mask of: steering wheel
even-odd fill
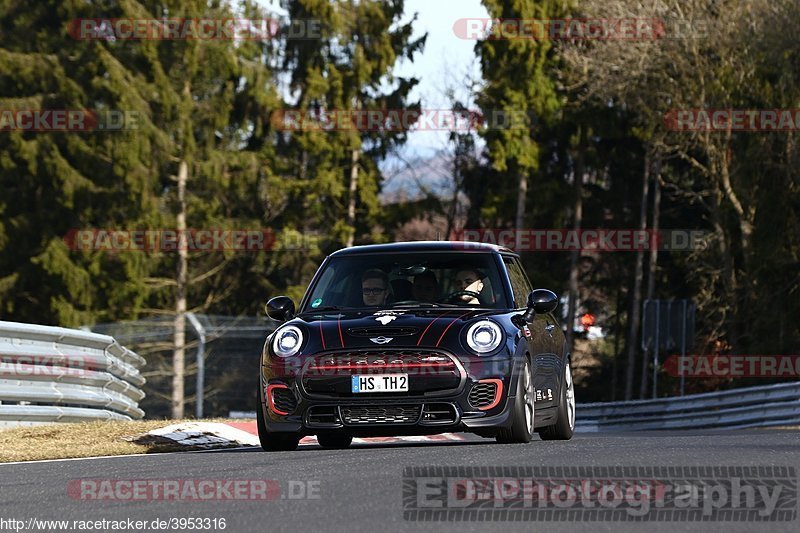
[[[467,290],[458,290],[460,291],[455,291],[447,295],[443,300],[448,301],[456,300],[459,296],[469,296],[478,300],[480,304],[480,295],[478,292]],[[458,302],[466,303],[459,299]]]

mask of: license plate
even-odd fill
[[[408,374],[373,374],[371,375],[352,375],[352,393],[358,393],[381,392],[408,392]]]

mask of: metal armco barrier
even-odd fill
[[[576,405],[576,429],[584,431],[625,431],[648,430],[710,429],[714,428],[730,429],[800,424],[800,382],[794,382],[735,389],[725,391],[658,399],[580,404]]]
[[[137,405],[145,395],[141,388],[145,381],[138,370],[146,363],[142,357],[122,346],[110,336],[64,328],[0,321],[0,426],[32,425],[56,422],[74,422],[98,420],[122,420],[141,419],[145,414]]]

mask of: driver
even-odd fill
[[[366,271],[362,277],[362,293],[363,301],[365,306],[380,306],[385,304],[389,293],[388,289],[389,283],[388,276],[381,270],[374,269]]]
[[[428,270],[420,274],[415,276],[413,281],[412,292],[414,300],[430,303],[436,302],[439,291],[437,277],[433,271]]]
[[[456,291],[470,291],[476,293],[480,293],[484,286],[481,273],[474,269],[466,268],[458,271],[454,278],[454,286]],[[477,297],[466,294],[462,294],[457,298],[461,301],[470,304],[481,304]]]

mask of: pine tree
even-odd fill
[[[279,103],[268,63],[273,44],[261,41],[205,40],[74,40],[66,32],[76,18],[183,19],[230,19],[234,15],[227,3],[122,0],[118,2],[69,3],[41,2],[33,10],[25,2],[4,6],[0,23],[7,30],[0,44],[0,94],[5,108],[117,109],[138,115],[137,129],[125,132],[56,133],[0,132],[4,141],[0,153],[2,189],[0,232],[0,297],[2,318],[74,326],[136,317],[140,312],[175,316],[175,353],[172,367],[174,416],[182,416],[186,311],[222,307],[253,312],[258,304],[252,301],[253,282],[264,263],[263,254],[228,251],[161,253],[70,251],[63,238],[72,228],[151,229],[202,228],[261,229],[265,219],[264,192],[271,177],[269,114]],[[246,3],[240,8],[247,18],[264,18],[255,4]],[[251,299],[245,310],[227,300],[236,292]]]
[[[287,3],[290,19],[296,21],[312,19],[320,22],[322,35],[320,40],[291,40],[286,43],[286,67],[291,73],[290,88],[297,100],[292,108],[305,113],[321,110],[418,109],[418,104],[408,103],[408,95],[418,80],[393,76],[394,65],[402,58],[411,59],[424,45],[425,37],[411,40],[412,22],[400,24],[404,8],[404,0],[368,1],[293,0]],[[301,131],[293,133],[287,141],[287,152],[292,160],[288,170],[297,186],[292,196],[300,207],[299,216],[286,222],[306,232],[309,227],[331,228],[327,234],[331,246],[352,245],[358,238],[380,238],[372,231],[378,212],[377,196],[381,178],[377,163],[395,146],[405,141],[406,133],[401,131],[363,131],[345,128],[331,131]]]
[[[54,109],[125,110],[139,119],[137,131],[69,132],[0,131],[0,287],[0,317],[13,320],[72,326],[124,316],[135,316],[144,304],[146,293],[143,281],[149,271],[150,261],[142,255],[71,251],[65,238],[75,228],[108,228],[148,219],[158,206],[151,154],[166,142],[164,136],[152,127],[148,106],[136,94],[137,87],[113,68],[119,63],[98,43],[74,40],[66,33],[73,18],[96,16],[98,5],[81,2],[54,2],[5,2],[0,11],[0,109]]]
[[[175,229],[181,232],[188,228],[261,230],[263,218],[256,193],[267,177],[271,164],[262,148],[270,139],[264,129],[264,118],[278,103],[274,82],[267,66],[269,44],[262,41],[237,41],[225,39],[187,40],[143,43],[142,48],[147,61],[139,74],[158,88],[162,107],[157,117],[158,128],[172,133],[170,150],[162,161],[161,174],[162,197],[170,208],[166,218],[175,222]],[[185,378],[186,312],[218,310],[237,288],[241,293],[246,285],[252,296],[255,253],[241,250],[190,251],[181,242],[176,253],[163,255],[155,281],[173,293],[160,291],[152,301],[156,310],[172,309],[174,316],[174,341],[172,367],[172,417],[183,417],[186,398],[183,390]],[[142,2],[150,16],[190,19],[228,19],[234,16],[227,4],[209,4],[204,0],[167,2]],[[248,18],[265,18],[257,6],[248,3],[243,7]]]
[[[487,156],[494,174],[501,179],[491,180],[500,185],[490,190],[482,209],[486,223],[501,225],[510,221],[517,230],[523,228],[525,223],[530,181],[540,166],[540,127],[550,121],[559,107],[555,84],[548,67],[552,45],[549,39],[502,38],[492,35],[477,43],[475,49],[481,63],[484,84],[476,100],[492,126],[483,131]],[[558,17],[557,5],[562,3],[552,0],[482,0],[492,19],[533,20],[544,20]],[[509,128],[494,123],[496,117],[507,117]],[[505,213],[515,213],[512,221],[506,220]]]

